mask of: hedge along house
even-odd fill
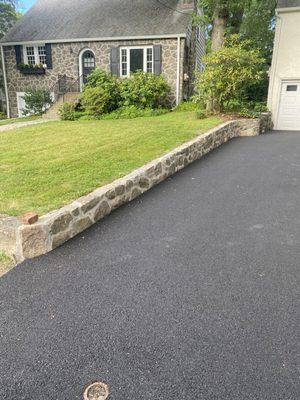
[[[188,98],[192,90],[192,80],[195,70],[202,70],[201,58],[204,54],[205,38],[202,30],[192,26],[192,15],[194,11],[199,12],[195,5],[197,1],[192,0],[63,0],[39,0],[8,33],[1,41],[1,54],[4,67],[4,77],[6,92],[8,117],[21,116],[24,105],[23,94],[30,89],[40,89],[49,90],[56,99],[64,92],[77,92],[81,90],[88,74],[96,68],[101,68],[119,77],[127,77],[137,70],[164,75],[171,88],[171,100],[174,105]]]

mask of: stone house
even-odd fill
[[[58,0],[39,0],[7,34],[1,41],[1,51],[4,64],[4,77],[9,117],[21,116],[24,105],[23,94],[30,89],[49,89],[55,99],[63,92],[80,92],[88,75],[94,68],[101,68],[121,78],[139,70],[156,74],[163,74],[171,87],[171,100],[174,105],[191,96],[192,82],[195,71],[202,69],[201,59],[204,53],[205,45],[204,32],[199,28],[192,27],[192,12],[200,12],[195,5],[198,1],[190,0]]]

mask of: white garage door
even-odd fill
[[[17,92],[17,99],[18,113],[19,117],[23,117],[23,111],[25,108],[25,99],[24,101],[23,97],[25,94],[25,92]]]
[[[293,82],[286,82],[282,83],[278,116],[276,128],[280,130],[300,130],[300,81]]]

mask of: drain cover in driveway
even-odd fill
[[[108,386],[106,384],[99,382],[94,382],[85,389],[84,394],[84,400],[106,400],[109,394]]]

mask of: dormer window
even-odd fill
[[[46,49],[45,45],[41,44],[42,45],[25,45],[24,48],[24,63],[32,66],[37,65],[45,65],[46,63]]]

